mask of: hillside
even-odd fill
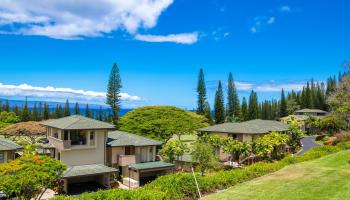
[[[209,195],[203,199],[209,200],[224,199],[247,200],[256,200],[267,199],[272,200],[289,199],[287,200],[295,199],[316,200],[325,199],[329,200],[350,199],[350,166],[349,162],[350,158],[350,150],[347,150],[311,161],[289,166],[279,171],[233,187],[215,194]]]

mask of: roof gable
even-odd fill
[[[73,115],[71,116],[65,117],[57,119],[45,121],[41,123],[41,124],[45,126],[52,127],[65,130],[80,130],[99,129],[109,129],[111,130],[115,129],[115,126],[111,124],[93,119],[89,118],[79,115]]]
[[[162,145],[162,143],[163,142],[144,137],[138,135],[125,132],[121,131],[113,131],[108,133],[108,139],[107,144],[111,146],[155,146]]]
[[[323,110],[317,109],[311,109],[305,108],[307,109],[302,109],[294,112],[297,113],[323,113],[324,114],[329,113]]]
[[[289,126],[285,124],[277,121],[271,120],[267,120],[255,119],[257,120],[252,120],[244,122],[236,123],[227,123],[215,125],[200,129],[197,131],[204,132],[213,132],[234,133],[255,134],[263,134],[268,133],[274,131],[280,132],[287,131]]]
[[[10,140],[2,138],[0,138],[0,151],[5,151],[14,150],[21,149],[22,147],[14,142]]]

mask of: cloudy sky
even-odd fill
[[[251,89],[258,91],[260,100],[276,98],[281,88],[299,90],[306,81],[313,78],[317,81],[325,80],[329,75],[337,74],[343,61],[350,58],[349,52],[350,40],[350,14],[348,10],[350,2],[346,0],[320,1],[288,0],[146,0],[102,0],[98,2],[91,0],[0,0],[0,98],[22,99],[26,96],[31,99],[63,101],[67,98],[72,101],[87,102],[99,104],[103,103],[109,71],[113,63],[117,62],[120,68],[123,86],[122,92],[123,106],[128,107],[161,104],[191,108],[195,107],[197,74],[200,67],[204,68],[208,89],[208,96],[211,104],[218,80],[222,80],[225,84],[229,72],[233,73],[241,97],[247,95]]]

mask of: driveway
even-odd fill
[[[300,151],[294,155],[300,156],[298,155],[302,155],[309,150],[318,146],[320,146],[320,144],[316,143],[313,136],[308,136],[306,137],[305,137],[301,139],[302,147],[301,151]]]

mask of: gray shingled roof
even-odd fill
[[[108,129],[112,130],[115,129],[115,126],[111,124],[93,119],[89,118],[79,115],[73,115],[71,116],[65,117],[57,119],[41,122],[42,125],[56,128],[66,130],[78,130],[97,129]]]
[[[107,173],[111,173],[118,172],[118,170],[114,168],[108,167],[104,165],[100,164],[89,164],[91,165],[86,165],[72,166],[68,168],[68,169],[64,171],[61,177],[64,178],[77,177],[82,176],[95,175]]]
[[[149,169],[162,168],[170,168],[175,166],[175,165],[171,163],[167,163],[162,161],[154,161],[156,162],[152,162],[138,163],[130,164],[129,167],[134,169],[141,170]]]
[[[295,111],[295,113],[321,113],[326,114],[329,112],[323,111],[325,110],[315,109],[303,109],[301,110]]]
[[[151,146],[156,145],[154,146],[162,145],[162,142],[144,137],[138,135],[125,132],[121,131],[113,131],[108,133],[108,139],[107,144],[111,146]]]
[[[0,138],[0,151],[7,151],[21,149],[22,147],[14,142],[10,140],[2,138]]]
[[[289,126],[281,122],[270,120],[265,120],[255,119],[257,120],[245,121],[247,122],[233,123],[225,123],[198,129],[199,132],[214,132],[231,133],[235,133],[254,134],[263,134],[268,133],[274,131],[280,132],[287,131]]]

